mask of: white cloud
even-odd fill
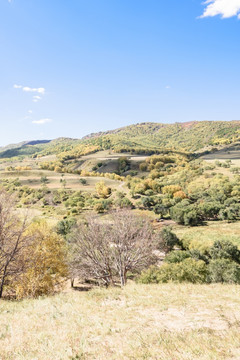
[[[41,97],[37,95],[33,96],[33,102],[37,102],[42,99],[41,98]]]
[[[45,119],[35,120],[31,122],[34,124],[43,125],[44,124],[52,122],[52,119],[48,118],[43,118]]]
[[[240,20],[240,0],[208,0],[204,3],[206,6],[204,12],[201,18],[208,17],[212,17],[214,16],[219,15],[223,18],[229,18],[235,16],[237,16]]]
[[[45,88],[37,88],[23,87],[23,89],[22,87],[23,91],[28,92],[35,92],[43,95],[45,92]]]
[[[43,88],[30,88],[29,86],[15,85],[17,84],[13,85],[14,89],[23,89],[21,90],[25,92],[36,93],[42,95],[44,95],[46,90]],[[36,100],[32,100],[35,102],[39,101],[41,98],[37,95],[32,98]]]
[[[169,89],[172,87],[169,85],[168,85],[164,88]]]
[[[31,114],[34,112],[32,110],[28,110],[28,113]]]

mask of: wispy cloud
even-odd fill
[[[45,88],[34,88],[26,87],[22,87],[22,90],[26,92],[30,92],[42,94],[42,96],[45,92]]]
[[[201,18],[207,17],[211,17],[219,15],[223,18],[229,18],[235,16],[237,16],[240,20],[240,0],[208,0],[204,2],[205,8],[203,14]]]
[[[171,87],[172,86],[168,85],[164,87],[167,89],[171,89]]]
[[[22,87],[22,85],[13,84],[15,85],[12,86],[16,89],[21,89]]]
[[[24,86],[15,84],[12,86],[16,89],[21,89],[25,92],[29,92],[38,93],[42,95],[46,94],[45,93],[45,88],[42,87],[38,88],[33,88],[26,86]]]
[[[40,94],[38,95],[34,95],[33,98],[33,102],[37,102],[42,99],[41,98],[40,95],[43,96],[45,93],[46,89],[42,87],[36,88],[32,88],[27,86],[17,85],[19,84],[14,84],[13,87],[15,89],[21,89],[23,92],[32,93]]]
[[[33,102],[37,102],[42,99],[41,98],[41,97],[37,95],[33,96]]]
[[[37,120],[33,120],[32,123],[35,124],[40,125],[44,125],[44,124],[52,122],[52,119],[48,118],[44,118],[44,119]]]

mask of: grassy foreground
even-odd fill
[[[162,359],[167,360],[194,359],[240,359],[240,287],[233,285],[177,285],[173,284],[159,285],[143,285],[129,284],[124,290],[118,289],[95,289],[89,292],[71,291],[52,297],[16,302],[0,301],[0,360],[23,360],[108,359]]]

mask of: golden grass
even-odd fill
[[[22,185],[27,186],[31,188],[39,188],[42,184],[40,180],[42,176],[46,176],[48,180],[47,187],[50,189],[58,189],[63,188],[62,184],[60,181],[62,178],[61,174],[52,171],[44,170],[30,170],[26,171],[19,171],[21,172],[13,171],[4,171],[0,172],[0,179],[16,179],[18,178]],[[114,180],[106,178],[98,177],[84,177],[85,180],[86,178],[87,184],[83,186],[80,182],[81,177],[79,175],[69,174],[64,174],[63,180],[66,180],[66,189],[78,190],[85,191],[93,191],[97,182],[103,181],[108,186],[115,188],[119,188],[121,182]]]
[[[217,222],[211,221],[213,222],[208,222],[206,226],[189,227],[181,226],[174,226],[174,231],[181,240],[186,244],[191,244],[190,247],[200,250],[210,246],[217,240],[227,240],[231,241],[236,245],[240,246],[240,222],[229,223],[225,221],[215,221]]]
[[[23,360],[112,359],[158,359],[166,360],[199,359],[203,360],[218,359],[240,359],[240,299],[239,286],[231,285],[177,285],[173,284],[159,285],[144,285],[130,284],[123,290],[118,288],[110,289],[95,289],[89,292],[72,291],[51,297],[34,300],[26,300],[19,302],[0,301],[0,360]]]

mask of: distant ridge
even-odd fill
[[[142,154],[148,153],[157,153],[163,151],[173,151],[195,154],[221,149],[232,144],[240,142],[240,120],[234,120],[232,121],[198,121],[178,122],[171,124],[148,122],[139,123],[111,130],[98,132],[89,134],[80,139],[63,137],[52,140],[35,140],[22,142],[17,144],[13,144],[0,148],[0,158],[8,158],[16,156],[36,156],[59,155],[61,159],[73,159],[78,158],[84,154],[91,152],[96,152],[102,150],[111,150],[115,152],[126,152]]]
[[[10,144],[6,146],[0,147],[0,152],[1,152],[13,149],[20,148],[24,146],[31,145],[45,144],[51,142],[51,140],[33,140],[29,141],[23,141],[19,143],[14,144]]]

